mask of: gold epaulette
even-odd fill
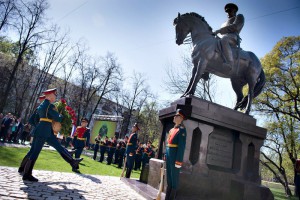
[[[40,118],[40,121],[48,122],[52,123],[53,120],[48,118]]]

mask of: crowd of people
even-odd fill
[[[7,113],[4,117],[3,113],[0,113],[0,125],[1,123],[0,130],[0,141],[2,142],[6,142],[20,144],[18,143],[24,144],[30,134],[31,126],[29,123],[23,124],[21,118],[13,115],[11,113]]]

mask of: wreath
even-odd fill
[[[61,124],[61,128],[59,132],[62,135],[66,136],[70,135],[70,134],[72,130],[72,124],[75,125],[76,125],[77,118],[76,117],[75,112],[71,107],[67,105],[67,103],[65,99],[60,99],[59,101],[54,103],[55,106],[59,114],[61,114],[63,118],[62,119]]]

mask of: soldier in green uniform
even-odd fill
[[[99,151],[99,145],[101,140],[101,136],[99,133],[95,139],[95,144],[96,142],[94,149],[94,153],[93,160],[96,160],[98,149]]]
[[[185,115],[181,109],[178,109],[174,117],[173,121],[175,124],[174,128],[173,128],[169,131],[166,148],[166,160],[167,182],[167,188],[166,195],[165,199],[167,200],[172,199],[172,200],[176,198],[176,192],[178,185],[179,175],[180,169],[182,165],[183,158],[186,142],[186,130],[182,123],[185,118]]]
[[[103,161],[105,157],[105,153],[107,150],[108,141],[108,137],[106,136],[105,135],[105,140],[100,142],[100,157],[99,162],[103,162]]]
[[[81,160],[80,159],[76,160],[72,158],[72,157],[67,150],[63,148],[56,138],[53,132],[52,127],[52,121],[61,122],[62,116],[57,112],[55,106],[51,103],[54,103],[56,99],[56,89],[51,89],[43,92],[45,96],[45,100],[41,103],[37,109],[35,119],[39,118],[39,121],[33,133],[34,139],[32,146],[32,152],[26,160],[26,165],[25,163],[24,169],[23,180],[31,181],[35,182],[39,180],[32,176],[32,171],[35,163],[43,147],[45,142],[46,142],[57,150],[66,162],[68,162],[72,167],[72,171],[77,171],[79,168],[78,164]]]
[[[144,150],[142,158],[142,168],[144,168],[146,164],[148,164],[150,159],[155,157],[155,153],[152,149],[152,143],[153,142],[149,141],[147,142],[147,146]]]
[[[121,141],[119,142],[120,150],[118,160],[118,168],[122,168],[124,158],[126,149],[126,145],[125,141]]]
[[[134,170],[140,170],[142,159],[144,150],[143,145],[141,142],[138,142],[138,147],[136,151],[136,155],[135,160]]]
[[[132,132],[130,136],[129,137],[128,142],[126,148],[126,173],[125,177],[128,178],[130,178],[131,173],[134,163],[136,150],[137,148],[137,131],[140,130],[137,123],[135,123],[132,128]]]
[[[82,118],[81,121],[81,126],[78,126],[76,129],[74,136],[77,136],[77,138],[74,143],[75,153],[75,158],[79,159],[84,148],[88,149],[88,142],[90,135],[90,130],[87,126],[89,122],[87,118]]]

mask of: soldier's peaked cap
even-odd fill
[[[51,89],[49,89],[44,91],[43,93],[44,95],[48,95],[54,93],[56,96],[57,92],[57,89],[55,88]]]
[[[139,130],[141,129],[138,127],[138,123],[136,123],[132,126],[135,127]]]
[[[238,6],[237,5],[232,3],[227,3],[229,4],[226,4],[224,8],[225,12],[229,11],[227,10],[231,8],[232,8],[236,10],[237,12],[238,10]]]
[[[37,98],[41,101],[45,99],[45,95],[42,95]]]
[[[184,119],[186,119],[186,115],[182,109],[177,109],[175,115],[180,116]]]

